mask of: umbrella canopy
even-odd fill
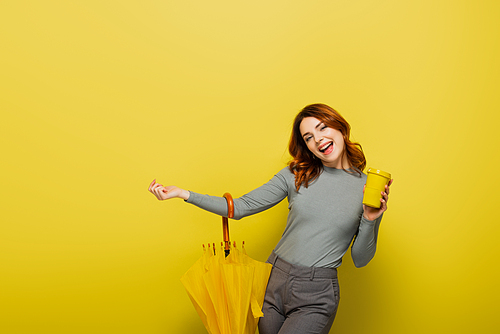
[[[262,309],[264,296],[272,265],[254,260],[247,255],[243,244],[242,250],[237,249],[235,242],[232,248],[229,242],[229,237],[226,218],[224,226],[224,242],[218,250],[213,243],[213,249],[209,244],[208,249],[204,247],[204,254],[183,276],[181,280],[195,308],[207,330],[211,334],[255,334],[259,317],[263,316]],[[232,200],[228,199],[229,194],[224,194],[231,210]]]
[[[266,288],[272,265],[251,259],[245,252],[244,247],[241,251],[235,247],[231,247],[231,253],[226,258],[223,246],[214,251],[211,247],[204,249],[204,254],[183,276],[181,280],[199,316],[210,334],[246,334],[255,333],[259,317],[263,316],[262,307]]]

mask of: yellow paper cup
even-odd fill
[[[383,171],[372,168],[369,168],[367,172],[367,178],[365,190],[364,192],[363,203],[368,206],[376,208],[380,208],[381,204],[380,200],[382,197],[381,192],[385,192],[385,185],[387,185],[391,179],[391,174]]]

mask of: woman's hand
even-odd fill
[[[152,194],[156,196],[158,200],[164,200],[174,198],[181,198],[187,200],[190,195],[189,191],[180,188],[175,186],[169,186],[165,187],[157,182],[155,178],[149,186],[149,190]]]
[[[382,195],[380,208],[375,208],[367,206],[363,204],[363,208],[364,210],[363,215],[366,219],[370,220],[374,220],[380,217],[387,209],[387,205],[389,192],[389,188],[393,182],[393,179],[391,179],[388,185],[385,186],[385,191],[381,193]],[[364,188],[363,191],[364,193]]]

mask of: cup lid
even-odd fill
[[[391,174],[387,172],[380,170],[372,168],[369,168],[367,172],[369,173],[378,174],[389,179],[391,179]]]

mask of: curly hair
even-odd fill
[[[313,117],[319,120],[329,127],[340,131],[343,136],[345,146],[342,154],[341,161],[346,157],[352,168],[360,175],[366,166],[366,159],[360,144],[350,141],[350,125],[336,110],[324,104],[312,104],[303,108],[295,118],[293,125],[289,146],[289,152],[293,159],[289,163],[289,169],[294,173],[296,190],[299,191],[301,184],[307,188],[309,184],[319,176],[323,169],[323,164],[308,148],[300,132],[300,125],[303,119],[307,117]],[[349,173],[346,169],[342,166],[343,170]]]

